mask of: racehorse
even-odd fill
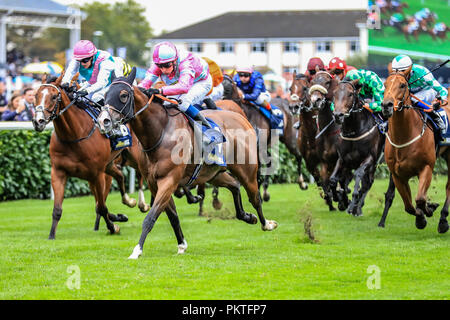
[[[336,123],[341,125],[341,137],[342,141],[338,146],[338,151],[339,157],[330,179],[331,190],[335,190],[339,181],[341,185],[348,185],[347,181],[341,181],[342,178],[346,179],[349,174],[344,172],[355,170],[354,174],[355,182],[354,189],[351,202],[346,211],[355,216],[361,216],[365,198],[373,183],[378,160],[384,148],[385,136],[378,130],[377,123],[372,112],[363,107],[363,102],[360,98],[359,93],[361,86],[358,79],[353,81],[342,81],[338,84],[334,94],[334,116]]]
[[[136,73],[135,67],[128,77],[113,78],[109,89],[105,96],[105,106],[98,118],[101,130],[107,132],[121,123],[129,123],[146,151],[149,160],[148,171],[146,176],[150,191],[154,197],[154,203],[144,220],[140,239],[129,259],[136,259],[141,255],[146,237],[152,229],[161,212],[165,211],[168,216],[177,239],[178,245],[178,253],[184,253],[187,248],[187,244],[182,232],[172,195],[179,186],[184,186],[189,183],[198,184],[209,182],[214,185],[228,188],[233,195],[237,218],[251,224],[257,223],[257,216],[245,212],[242,205],[240,193],[240,184],[244,187],[251,203],[256,210],[263,230],[268,231],[275,229],[278,224],[274,221],[265,219],[262,209],[262,203],[258,189],[257,176],[258,165],[256,159],[252,160],[256,153],[256,136],[250,123],[242,116],[234,112],[216,110],[212,111],[206,110],[201,113],[213,120],[221,129],[227,140],[222,145],[226,161],[226,169],[218,165],[205,163],[199,167],[195,160],[195,153],[192,147],[194,139],[194,131],[183,114],[176,107],[164,106],[159,98],[149,98],[136,87],[132,86]],[[193,180],[194,170],[200,174]],[[172,134],[176,132],[180,134],[176,139]],[[244,132],[248,139],[241,139]],[[243,155],[245,160],[241,163]],[[232,176],[226,170],[230,171]]]
[[[57,78],[43,79],[43,83],[36,92],[37,107],[32,122],[35,130],[41,132],[49,122],[53,121],[54,131],[51,137],[49,150],[51,162],[51,182],[54,193],[54,205],[52,217],[52,225],[48,239],[54,239],[57,226],[62,214],[62,206],[65,186],[68,177],[77,177],[88,181],[91,190],[95,197],[97,218],[95,223],[94,230],[98,230],[100,216],[103,217],[110,233],[118,233],[120,228],[111,221],[127,221],[126,217],[116,216],[108,212],[105,202],[111,186],[113,176],[115,177],[121,190],[123,203],[131,207],[137,204],[135,200],[129,198],[125,191],[123,175],[113,161],[123,149],[118,151],[111,151],[109,139],[101,135],[94,122],[86,112],[73,105],[75,101],[71,101],[67,93],[60,86],[63,74]],[[145,159],[145,155],[139,150],[137,138],[133,135],[133,147],[128,150],[135,163],[141,164]]]
[[[255,106],[243,101],[240,96],[238,87],[231,77],[225,75],[223,80],[224,92],[224,98],[236,102],[242,109],[255,130],[262,132],[268,132],[266,139],[263,143],[266,146],[271,146],[271,134],[269,121]],[[296,157],[297,163],[298,178],[297,181],[301,189],[303,190],[307,189],[307,185],[304,181],[304,178],[301,170],[302,156],[296,144],[296,140],[295,138],[297,135],[292,125],[293,121],[293,116],[285,102],[280,99],[277,106],[283,112],[284,124],[284,134],[280,137],[280,141],[284,143],[290,152]],[[264,192],[263,197],[264,201],[269,201],[270,195],[267,190],[269,183],[269,175],[265,175],[262,183]],[[270,156],[269,150],[267,150],[268,155]]]
[[[332,199],[334,195],[338,195],[336,191],[331,189],[329,178],[330,178],[338,159],[338,154],[337,149],[342,140],[340,134],[341,130],[339,125],[335,121],[331,105],[334,91],[339,81],[326,71],[318,71],[311,82],[311,86],[308,91],[313,109],[318,111],[317,115],[315,118],[315,124],[317,128],[317,133],[314,137],[319,159],[317,165],[320,165],[320,175],[319,186],[322,186],[324,193],[324,198],[328,206],[330,211],[334,211],[333,200],[338,201],[340,210],[346,209],[346,204],[342,197]],[[345,186],[341,192],[346,192],[346,186]]]
[[[431,182],[433,169],[436,161],[435,140],[433,130],[427,125],[427,121],[423,113],[412,106],[408,78],[408,72],[395,72],[391,71],[385,82],[385,89],[382,110],[384,116],[388,118],[388,126],[389,130],[386,135],[385,152],[385,159],[392,176],[393,182],[403,200],[406,212],[416,217],[415,225],[419,229],[425,228],[427,223],[425,216],[431,217],[438,204],[427,202],[427,191]],[[438,228],[438,232],[445,233],[449,227],[447,221],[450,191],[450,182],[448,181],[446,187],[446,200],[442,209]],[[416,199],[416,209],[412,203],[411,192],[408,179],[418,175],[419,183]],[[448,147],[441,147],[438,153],[446,159],[448,165],[450,165],[450,154]],[[380,223],[384,224],[386,217],[384,213]],[[447,115],[449,115],[448,109],[446,109]],[[450,170],[448,176],[450,180]]]
[[[293,79],[290,89],[289,101],[290,111],[294,114],[299,114],[300,127],[298,130],[297,143],[297,147],[305,161],[306,167],[317,183],[320,183],[320,175],[318,167],[320,160],[315,137],[318,132],[315,120],[318,112],[312,108],[308,92],[310,84],[306,75],[294,72]]]

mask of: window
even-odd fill
[[[201,43],[189,43],[188,47],[188,51],[195,52],[199,53],[203,51],[203,44]]]
[[[251,51],[254,52],[266,52],[266,42],[253,42],[251,45]]]
[[[219,45],[219,52],[223,53],[227,53],[234,52],[234,43],[230,42],[220,42]]]
[[[331,42],[329,41],[321,41],[316,43],[316,51],[319,52],[327,52],[331,51]]]
[[[299,52],[299,44],[296,42],[284,42],[283,46],[284,50],[284,52],[295,52],[295,53]]]
[[[298,72],[298,67],[294,66],[283,66],[283,74],[287,73],[292,74],[293,74],[295,70],[296,71]]]
[[[350,51],[352,52],[356,52],[360,51],[360,45],[359,41],[350,41]]]

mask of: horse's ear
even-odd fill
[[[329,70],[329,73],[333,75],[335,75],[336,69],[336,67],[333,67],[333,68]]]
[[[320,71],[321,71],[319,66],[317,64],[315,67],[316,74],[317,73]]]
[[[63,70],[58,78],[56,79],[55,84],[55,85],[60,86],[61,83],[64,75],[64,70]]]
[[[127,82],[130,84],[132,84],[135,79],[137,70],[136,71],[136,67],[133,67],[130,73],[127,77]]]
[[[388,69],[388,73],[391,74],[393,73],[392,64],[392,62],[390,62],[387,67]]]
[[[45,84],[47,81],[48,75],[46,72],[42,77],[42,78],[41,82]]]
[[[115,73],[116,72],[112,71],[111,76],[111,82],[112,82],[117,78]]]
[[[294,69],[293,76],[293,80],[295,80],[297,75],[296,69],[295,71]]]
[[[356,90],[358,91],[362,88],[362,84],[360,83],[360,79],[356,79],[352,81],[352,83]]]

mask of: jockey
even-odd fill
[[[85,96],[97,103],[103,104],[105,94],[111,83],[111,78],[113,70],[117,77],[123,76],[125,71],[129,71],[129,67],[123,59],[111,56],[111,54],[102,50],[98,50],[92,42],[88,40],[80,40],[75,45],[73,51],[74,58],[70,61],[62,80],[62,86],[68,88],[71,81],[77,72],[87,80],[86,84],[82,84],[81,88],[77,92],[78,96]]]
[[[355,69],[347,72],[346,76],[343,80],[348,81],[359,80],[359,84],[361,87],[359,94],[365,101],[365,107],[371,110],[372,112],[381,114],[381,104],[383,100],[384,90],[385,90],[383,82],[375,72],[369,70],[359,69],[360,70]]]
[[[305,73],[305,74],[308,78],[309,83],[314,77],[317,71],[325,71],[325,66],[322,60],[323,59],[321,59],[317,57],[312,57],[308,62],[307,66],[307,70]]]
[[[137,86],[146,89],[146,94],[150,95],[155,94],[160,94],[175,97],[181,100],[178,108],[194,119],[202,122],[202,124],[211,129],[212,128],[209,123],[194,105],[201,104],[213,87],[212,80],[207,62],[196,55],[183,49],[180,49],[170,42],[160,42],[155,47],[153,51],[153,63],[147,71],[145,78]],[[159,77],[166,85],[159,89],[151,88],[152,85]]]
[[[418,106],[426,110],[430,110],[434,104],[439,103],[437,96],[439,95],[441,99],[441,105],[447,105],[448,101],[448,91],[438,82],[427,68],[413,63],[410,57],[402,54],[397,56],[392,60],[392,64],[391,66],[393,71],[398,71],[406,74],[410,87],[410,92],[415,96],[411,96],[411,100]],[[443,137],[446,133],[446,128],[444,123],[438,112],[433,109],[430,114],[440,130]]]
[[[224,92],[224,88],[222,83],[223,79],[223,75],[222,71],[218,65],[212,60],[206,57],[202,57],[208,64],[210,73],[212,78],[213,86],[212,92],[206,97],[204,101],[208,109],[218,109],[214,102],[215,101],[223,99]]]
[[[271,97],[270,92],[266,90],[262,74],[258,71],[254,71],[252,67],[246,66],[240,66],[236,68],[237,73],[233,79],[238,87],[243,93],[242,99],[252,102],[259,106],[263,107],[272,113],[272,110],[270,104]]]
[[[327,68],[330,73],[334,75],[340,80],[342,80],[346,75],[349,70],[352,70],[357,69],[351,66],[347,66],[346,61],[338,57],[335,57],[331,59]]]

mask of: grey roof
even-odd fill
[[[155,37],[155,39],[192,39],[263,38],[310,38],[323,37],[327,38],[340,37],[359,37],[359,30],[356,25],[357,22],[365,23],[366,15],[366,10],[344,10],[336,11],[275,11],[229,12],[180,29]]]
[[[17,12],[37,14],[54,15],[69,15],[77,12],[72,8],[60,4],[50,0],[0,0],[0,11],[6,11],[11,9]]]

